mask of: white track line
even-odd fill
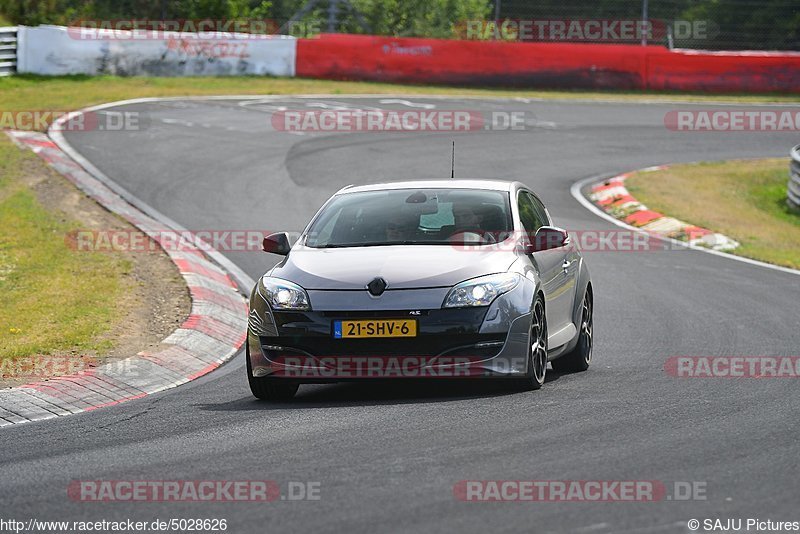
[[[756,266],[796,275],[800,275],[800,270],[779,266],[748,258],[689,244],[685,242],[648,232],[630,225],[609,215],[603,211],[582,194],[582,190],[587,184],[600,182],[625,173],[606,174],[588,177],[575,183],[570,188],[571,195],[587,209],[596,215],[620,227],[656,238],[680,247],[699,251]]]
[[[196,101],[211,100],[258,100],[267,101],[285,98],[311,99],[352,98],[422,98],[435,99],[514,100],[514,97],[491,97],[448,95],[358,94],[339,94],[333,95],[306,94],[302,95],[235,95],[137,98],[111,102],[91,107],[62,116],[57,122],[65,122],[77,114],[87,111],[97,111],[114,107],[134,104],[192,100]],[[616,175],[603,174],[589,177],[573,184],[570,189],[571,195],[586,208],[600,217],[618,226],[669,242],[673,244],[753,265],[800,276],[800,271],[718,251],[695,246],[690,246],[683,242],[666,237],[654,235],[629,225],[612,217],[601,210],[582,195],[581,190],[586,184],[594,181],[598,182]],[[50,130],[49,135],[59,147],[99,180],[104,183],[132,204],[152,217],[177,231],[187,231],[182,226],[134,196],[110,179],[79,153],[68,143],[60,131]],[[570,102],[628,104],[636,105],[645,103],[738,106],[761,106],[770,107],[789,106],[793,103],[768,103],[700,101],[630,100],[623,101],[607,100],[528,98],[533,102]],[[252,287],[256,282],[231,261],[217,251],[212,249],[208,253],[215,261],[230,271],[243,287]]]
[[[91,175],[107,186],[132,205],[176,232],[189,232],[184,227],[132,194],[107,176],[69,144],[61,131],[53,126],[60,125],[74,117],[85,112],[91,112],[119,106],[143,103],[150,103],[165,100],[160,98],[141,98],[112,102],[90,107],[76,112],[72,112],[59,118],[48,131],[49,136],[57,146],[79,164]],[[250,289],[255,285],[255,281],[234,263],[218,251],[209,246],[196,236],[195,244],[217,263],[230,273],[236,280],[245,296],[249,295]]]

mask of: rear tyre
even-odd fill
[[[246,349],[246,366],[248,382],[251,391],[254,396],[260,400],[277,402],[290,400],[294,397],[299,387],[298,383],[267,377],[253,377],[249,351],[249,346]]]
[[[548,343],[546,318],[544,306],[544,302],[541,296],[537,296],[532,312],[530,333],[528,347],[528,369],[526,378],[520,380],[519,387],[524,390],[537,390],[541,388],[545,381],[547,365]]]
[[[581,320],[578,343],[574,349],[568,353],[552,361],[552,366],[555,371],[560,372],[581,372],[587,370],[591,363],[593,347],[593,301],[591,291],[587,288],[582,305]]]

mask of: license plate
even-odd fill
[[[417,334],[417,321],[404,319],[372,319],[368,320],[334,321],[333,326],[334,338],[364,338],[387,337],[415,337]]]

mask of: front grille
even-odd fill
[[[417,310],[411,315],[411,310],[387,311],[310,312],[275,312],[274,316],[279,336],[262,336],[262,344],[292,348],[316,356],[436,356],[448,351],[481,343],[504,342],[507,333],[480,334],[480,328],[489,307]],[[417,319],[418,335],[413,338],[379,338],[337,339],[333,337],[332,323],[337,320],[362,319],[369,318]],[[475,356],[486,353],[486,349],[465,349],[475,351]],[[493,348],[496,354],[500,348]]]
[[[317,357],[332,356],[435,356],[445,353],[450,356],[482,358],[491,357],[499,352],[500,346],[477,348],[472,347],[479,343],[503,343],[507,334],[485,334],[471,333],[472,334],[430,335],[420,335],[414,338],[339,339],[335,339],[331,336],[284,336],[261,338],[262,346],[278,346],[298,350]],[[271,352],[265,348],[265,352]]]

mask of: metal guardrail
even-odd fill
[[[4,76],[8,76],[16,73],[17,59],[17,27],[0,27],[0,77]]]
[[[787,201],[790,206],[796,209],[800,210],[800,145],[796,145],[791,151],[791,158],[788,188],[788,196]]]

